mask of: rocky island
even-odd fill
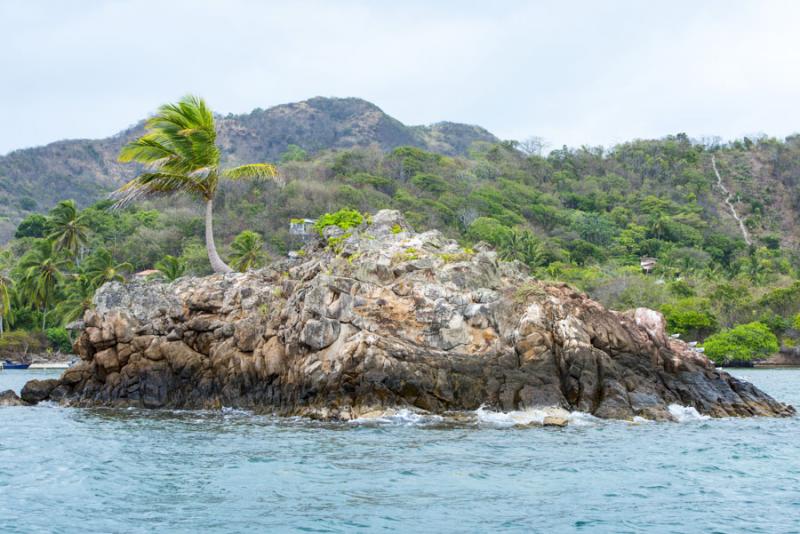
[[[465,250],[436,230],[416,234],[397,211],[382,210],[354,228],[326,227],[320,242],[309,245],[299,254],[257,271],[178,280],[170,284],[144,281],[106,283],[95,295],[94,309],[87,312],[75,349],[82,359],[56,380],[28,382],[21,394],[24,402],[49,400],[72,406],[124,406],[196,409],[235,407],[276,414],[347,420],[386,409],[403,407],[433,413],[473,410],[483,406],[504,411],[548,406],[587,412],[602,418],[669,420],[671,404],[687,405],[708,416],[782,416],[794,414],[794,408],[776,401],[752,385],[716,368],[705,356],[666,334],[663,316],[644,308],[623,312],[611,311],[565,284],[549,284],[533,279],[521,264],[500,261],[488,246]]]

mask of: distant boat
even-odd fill
[[[3,370],[22,370],[27,369],[31,364],[12,362],[6,359],[3,363]]]

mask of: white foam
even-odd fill
[[[357,418],[351,420],[350,423],[357,424],[377,424],[416,425],[420,425],[439,422],[444,419],[440,416],[436,415],[422,414],[405,408],[397,410],[388,409],[382,412],[367,415]]]
[[[684,422],[708,420],[710,417],[699,413],[694,407],[689,407],[676,404],[672,404],[668,406],[668,411],[675,421],[683,423]]]
[[[478,423],[502,428],[518,426],[539,425],[543,424],[545,417],[550,416],[564,417],[568,419],[569,424],[573,426],[588,426],[598,424],[600,420],[592,415],[584,412],[569,412],[561,408],[554,407],[548,408],[533,408],[522,410],[504,412],[500,412],[489,410],[483,405],[473,412],[477,416]]]

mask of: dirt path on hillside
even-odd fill
[[[752,242],[743,221],[737,213],[733,204],[730,199],[733,195],[725,186],[722,181],[720,174],[717,168],[714,155],[712,155],[712,166],[718,182],[718,185],[725,195],[725,201],[733,217],[737,221],[744,239],[748,246],[752,244]]]

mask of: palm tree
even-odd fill
[[[72,257],[76,257],[81,248],[86,245],[88,238],[88,227],[84,222],[84,215],[78,211],[73,200],[65,200],[59,202],[51,211],[48,223],[50,228],[50,232],[47,236],[47,239],[53,241],[55,246],[55,251],[65,251]]]
[[[180,258],[170,255],[166,255],[164,258],[155,264],[155,268],[162,273],[163,276],[166,280],[171,282],[181,277],[185,273],[186,267],[185,261]]]
[[[0,273],[0,336],[2,336],[4,332],[4,318],[11,312],[11,293],[13,286],[13,281],[3,273]]]
[[[125,277],[124,273],[133,271],[133,265],[127,262],[119,263],[115,263],[112,255],[106,248],[99,248],[88,258],[85,265],[84,274],[91,285],[97,288],[107,282],[116,281],[125,281]]]
[[[71,276],[70,282],[66,284],[63,293],[64,297],[57,304],[54,311],[61,320],[61,324],[66,324],[82,317],[85,311],[92,306],[92,301],[96,287],[85,275],[76,273]]]
[[[261,266],[266,258],[266,254],[263,250],[263,238],[257,233],[249,230],[245,230],[238,235],[234,240],[231,246],[232,250],[230,257],[230,261],[234,268],[240,272],[244,272],[251,268]]]
[[[503,238],[500,244],[500,258],[507,261],[518,260],[532,268],[540,266],[544,259],[544,254],[540,242],[533,233],[528,230],[522,230],[514,229]]]
[[[232,272],[231,268],[222,261],[217,252],[213,236],[213,203],[220,179],[227,178],[233,180],[276,177],[277,172],[273,165],[264,163],[244,165],[226,169],[220,168],[220,151],[216,144],[215,122],[212,112],[203,99],[193,96],[186,96],[176,104],[163,105],[146,124],[146,134],[122,147],[119,158],[121,162],[137,162],[146,166],[147,170],[114,192],[118,207],[144,196],[163,195],[186,192],[205,201],[205,233],[207,253],[213,270],[218,273]]]
[[[32,249],[21,258],[18,268],[22,274],[21,283],[23,295],[31,305],[40,309],[42,313],[42,330],[46,329],[46,317],[48,309],[55,295],[57,288],[63,277],[62,271],[67,264],[66,260],[56,252],[53,241],[42,239],[36,241]]]

